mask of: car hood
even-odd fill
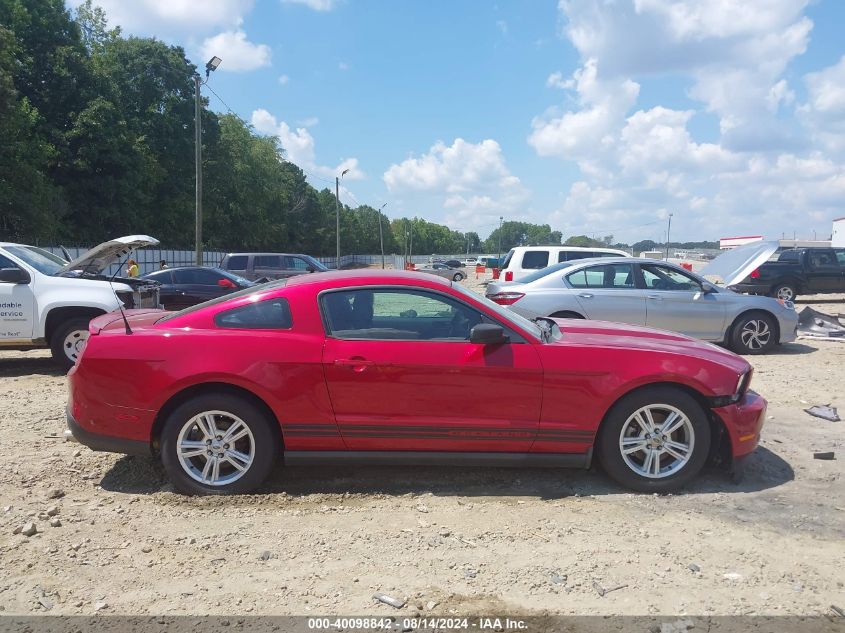
[[[644,327],[610,322],[574,319],[554,319],[562,331],[562,338],[551,344],[566,346],[573,345],[622,347],[626,349],[636,349],[645,351],[668,352],[701,358],[724,365],[739,374],[750,368],[750,364],[740,356],[713,344],[672,332]]]
[[[61,274],[77,270],[90,274],[98,274],[103,272],[119,258],[124,256],[134,249],[158,245],[159,241],[152,237],[144,235],[132,235],[117,238],[100,244],[70,262],[60,269],[56,274]]]
[[[755,269],[765,262],[779,249],[779,241],[761,241],[749,243],[727,251],[714,259],[699,271],[699,275],[710,279],[726,286],[734,285],[744,279]]]

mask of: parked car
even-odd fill
[[[845,248],[804,248],[784,250],[778,256],[776,261],[767,261],[779,246],[777,242],[761,243],[756,251],[758,255],[752,270],[741,278],[727,282],[730,288],[739,292],[770,296],[785,300],[794,301],[799,294],[845,293]]]
[[[440,258],[430,258],[428,264],[433,264],[435,263],[440,264],[444,264],[451,268],[462,268],[466,266],[466,264],[456,259],[451,259],[447,260]]]
[[[738,353],[758,354],[770,351],[776,344],[795,341],[798,317],[791,302],[744,295],[713,285],[705,279],[676,265],[660,260],[627,257],[594,259],[566,262],[549,267],[524,278],[520,283],[490,283],[486,290],[487,297],[527,318],[545,317],[598,319],[675,331],[696,338],[725,344]]]
[[[748,389],[753,370],[747,361],[731,352],[681,335],[639,327],[545,319],[534,323],[450,281],[403,271],[348,271],[300,276],[247,289],[174,313],[152,310],[128,312],[131,337],[117,314],[94,319],[85,352],[69,375],[68,425],[71,435],[94,450],[157,455],[178,491],[201,494],[243,493],[259,486],[282,455],[286,464],[510,465],[588,467],[595,455],[613,479],[638,491],[671,491],[690,481],[710,459],[739,473],[744,459],[757,446],[765,416],[766,400]],[[127,367],[155,367],[149,371],[128,371]]]
[[[565,246],[538,246],[526,247],[522,246],[511,249],[505,256],[501,264],[501,278],[505,281],[520,281],[525,277],[552,264],[581,259],[600,257],[629,257],[628,253],[617,249],[601,248],[588,248]]]
[[[439,276],[453,281],[458,282],[466,278],[466,273],[451,267],[443,263],[432,263],[416,269],[418,272],[422,272]]]
[[[164,269],[147,274],[142,278],[155,281],[160,283],[160,303],[165,310],[180,310],[202,302],[228,294],[235,291],[253,286],[254,283],[242,277],[217,268],[193,266]]]
[[[0,349],[22,350],[40,348],[49,348],[55,361],[64,368],[70,368],[78,357],[88,337],[89,319],[122,307],[155,308],[159,307],[158,284],[150,281],[104,274],[111,265],[135,249],[158,244],[157,240],[148,236],[126,236],[102,243],[70,262],[38,247],[12,243],[0,243]]]
[[[252,281],[264,279],[269,280],[280,279],[313,272],[326,272],[328,268],[312,257],[304,254],[265,253],[229,253],[222,260],[220,268],[227,271]]]

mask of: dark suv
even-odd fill
[[[306,273],[328,271],[327,267],[312,257],[302,254],[267,253],[230,253],[225,256],[220,265],[222,269],[252,281],[263,279],[280,279]]]

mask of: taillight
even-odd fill
[[[761,278],[760,277],[760,275],[759,268],[753,270],[750,274],[750,278],[755,279]]]
[[[506,271],[505,274],[504,280],[507,281],[513,281],[513,271]]]
[[[494,302],[501,305],[512,305],[520,299],[525,296],[524,293],[512,292],[501,292],[488,297]]]

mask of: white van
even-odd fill
[[[581,259],[600,257],[631,257],[630,253],[617,249],[592,247],[554,246],[520,246],[510,250],[505,257],[502,264],[501,277],[504,281],[519,281],[524,277],[538,270],[557,263]]]

